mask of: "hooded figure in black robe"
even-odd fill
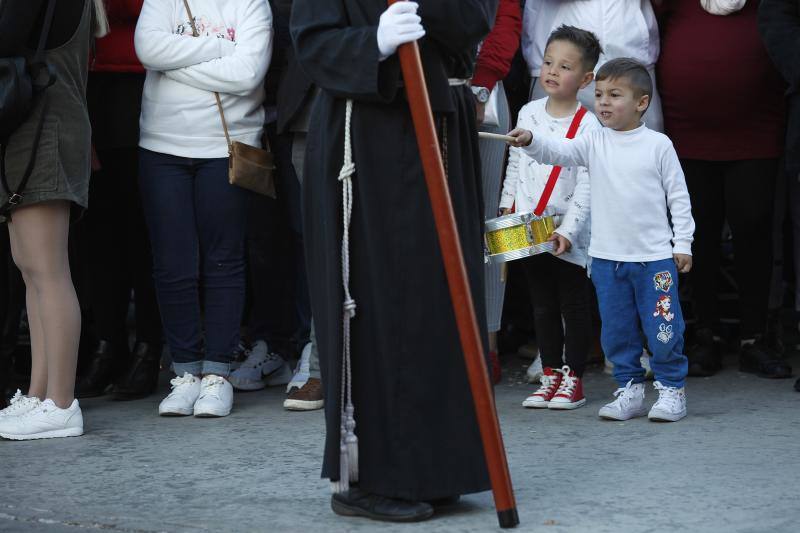
[[[307,265],[325,395],[327,433],[323,477],[339,480],[343,299],[341,246],[342,232],[342,185],[337,179],[343,163],[346,100],[353,99],[352,144],[356,170],[353,179],[354,201],[350,238],[351,292],[358,308],[352,322],[352,385],[360,453],[358,490],[381,497],[414,502],[436,500],[490,489],[488,473],[416,138],[396,53],[381,62],[376,37],[379,18],[388,6],[384,0],[294,0],[291,28],[298,63],[323,93],[314,107],[309,131],[303,199]],[[470,87],[447,80],[471,78],[478,43],[491,31],[497,0],[419,0],[419,12],[426,34],[419,44],[448,177],[450,191],[480,331],[486,332],[483,291],[483,206],[474,99]]]

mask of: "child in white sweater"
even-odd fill
[[[574,409],[586,404],[581,380],[591,342],[591,289],[586,272],[589,237],[588,227],[590,188],[589,177],[585,167],[572,165],[561,169],[552,195],[546,205],[548,210],[562,215],[562,222],[553,237],[557,244],[556,255],[540,254],[521,261],[528,280],[536,333],[543,369],[540,387],[523,401],[523,406],[531,408]],[[594,115],[583,108],[577,98],[578,91],[592,81],[594,67],[602,50],[597,38],[590,32],[569,26],[562,26],[551,33],[545,50],[540,81],[549,96],[526,104],[519,113],[517,127],[532,130],[538,135],[566,136],[571,128],[578,137],[601,127]],[[534,211],[554,170],[553,166],[536,162],[520,148],[511,148],[500,204],[502,213]]]
[[[652,81],[645,67],[634,60],[622,58],[609,61],[598,71],[596,79],[595,112],[605,127],[572,140],[540,135],[534,136],[526,129],[515,129],[509,134],[517,139],[513,146],[523,147],[525,153],[538,161],[567,166],[582,165],[588,168],[591,181],[591,235],[589,254],[592,258],[592,278],[597,292],[602,322],[602,343],[605,354],[614,364],[614,374],[619,386],[616,400],[603,407],[598,414],[603,418],[625,420],[647,414],[652,421],[678,421],[687,414],[684,387],[688,364],[683,352],[684,323],[678,296],[678,272],[685,273],[691,269],[691,246],[694,228],[688,191],[676,152],[667,137],[649,129],[641,123],[641,116],[647,110],[652,92]],[[639,362],[642,351],[640,328],[644,331],[653,356],[651,365],[659,398],[648,413],[644,405],[644,370]]]

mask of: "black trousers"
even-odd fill
[[[717,299],[721,235],[726,217],[733,234],[735,278],[738,286],[741,327],[740,336],[745,340],[765,333],[772,266],[772,212],[778,167],[778,160],[765,159],[719,162],[718,161],[681,160],[691,198],[693,215],[696,226],[693,248],[694,262],[691,275],[692,294],[698,327],[716,329],[719,321],[719,312]]]
[[[579,376],[583,375],[592,338],[592,316],[591,285],[585,269],[557,258],[547,252],[521,261],[527,277],[533,310],[536,336],[544,367],[560,368],[562,364],[562,356],[568,366]]]
[[[126,319],[132,290],[135,300],[136,336],[138,341],[161,345],[163,337],[161,320],[155,293],[152,272],[152,254],[142,209],[138,183],[138,148],[132,147],[102,150],[97,153],[103,169],[93,174],[90,184],[90,208],[87,212],[85,221],[88,229],[91,283],[91,304],[97,338],[112,342],[121,347],[127,346]]]

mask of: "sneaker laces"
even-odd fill
[[[682,401],[685,394],[683,390],[676,387],[666,386],[658,381],[654,381],[654,388],[658,391],[659,395],[656,405],[661,404],[665,404],[669,411],[680,411],[682,408]]]
[[[552,392],[553,394],[558,391],[553,391],[553,388],[557,385],[559,378],[558,374],[547,375],[549,374],[543,374],[540,379],[540,388],[530,396],[543,396],[548,397]],[[560,370],[556,370],[556,372],[560,372]]]
[[[218,400],[221,400],[220,393],[222,386],[225,384],[226,380],[220,376],[212,375],[211,376],[207,376],[203,378],[201,393],[199,398],[202,399],[208,397],[212,397]]]
[[[563,395],[567,397],[572,397],[577,386],[578,380],[577,376],[570,376],[571,370],[569,366],[565,365],[560,369],[555,369],[555,371],[563,375],[558,389],[555,394],[555,396]]]
[[[0,410],[0,414],[12,414],[22,410],[30,406],[37,406],[40,402],[39,398],[23,395],[18,388],[15,394],[11,399],[9,407],[2,410]]]
[[[196,379],[191,373],[185,372],[183,376],[178,376],[170,380],[171,389],[172,391],[169,396],[175,394],[178,388],[184,385],[192,384]]]
[[[614,402],[624,409],[628,408],[635,395],[633,388],[633,378],[623,388],[619,388],[612,394],[617,398]]]

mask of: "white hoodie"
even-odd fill
[[[138,58],[147,70],[142,103],[140,146],[144,149],[183,157],[204,158],[223,158],[229,155],[213,92],[219,91],[232,140],[260,147],[264,116],[263,106],[264,95],[263,82],[272,53],[272,16],[267,0],[188,0],[200,35],[193,38],[191,25],[182,0],[145,0],[135,32],[135,46]]]

